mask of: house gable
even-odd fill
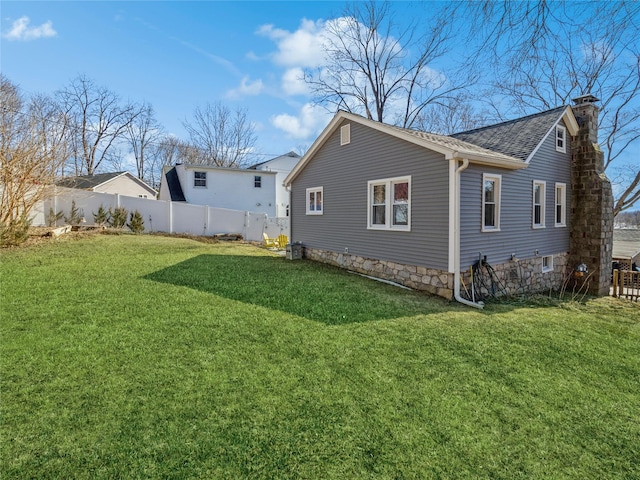
[[[306,166],[316,153],[335,132],[347,123],[358,124],[423,148],[443,155],[443,160],[456,159],[467,159],[471,162],[511,169],[527,168],[526,163],[519,159],[509,155],[493,151],[478,145],[453,137],[405,129],[370,120],[355,114],[339,111],[323,131],[318,138],[292,171],[285,179],[285,185],[289,185]],[[353,143],[353,133],[351,133],[349,143],[341,146],[347,146]]]
[[[160,194],[160,200],[185,201],[192,204],[237,210],[241,210],[264,213],[272,217],[276,216],[276,180],[277,172],[268,171],[220,167],[203,165],[179,164],[174,167],[165,167]]]
[[[556,126],[560,124],[567,128],[570,135],[574,136],[578,130],[578,125],[571,108],[565,106],[516,119],[498,124],[458,133],[451,135],[451,137],[478,145],[484,148],[517,158],[528,165],[537,151],[549,137],[554,135]]]
[[[104,193],[120,194],[128,196],[147,196],[150,198],[155,198],[156,194],[155,190],[144,182],[130,173],[126,172],[112,172],[66,178],[58,181],[56,185],[69,188],[73,188],[87,190]]]

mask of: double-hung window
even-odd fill
[[[556,129],[556,151],[563,153],[566,153],[566,128],[557,124]]]
[[[501,175],[489,174],[483,174],[482,216],[482,231],[500,231],[500,214],[501,192]]]
[[[555,183],[555,227],[562,227],[566,226],[566,184],[562,183]]]
[[[206,187],[207,185],[207,172],[198,171],[194,171],[194,187]]]
[[[532,224],[533,228],[545,228],[545,191],[546,183],[543,181],[539,181],[533,180],[533,210],[532,212],[533,220]]]
[[[323,215],[323,187],[316,187],[312,188],[306,188],[306,215]]]
[[[261,184],[262,177],[258,175],[255,175],[254,178],[254,188],[261,188],[262,185]]]
[[[411,177],[397,177],[393,178],[376,180],[368,182],[368,229],[393,230],[410,231],[411,207]]]

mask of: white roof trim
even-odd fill
[[[209,165],[205,165],[187,164],[185,163],[180,165],[186,170],[213,171],[225,171],[245,173],[249,173],[254,175],[271,174],[275,174],[278,172],[267,170],[259,170],[243,168],[229,167],[225,167]]]

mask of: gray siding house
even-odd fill
[[[473,280],[472,267],[485,269],[488,264],[495,279],[507,293],[535,291],[559,287],[575,259],[571,257],[572,193],[572,143],[581,129],[572,108],[566,106],[500,124],[450,136],[438,135],[390,126],[342,111],[338,112],[284,182],[291,190],[291,241],[302,243],[305,257],[392,281],[478,306],[468,288]],[[592,105],[593,97],[575,101]]]

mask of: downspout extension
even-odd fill
[[[460,174],[469,166],[469,160],[463,157],[462,163],[455,171],[455,193],[454,222],[455,226],[454,239],[454,297],[456,301],[465,305],[480,309],[483,309],[484,305],[482,302],[473,302],[461,297],[460,292]]]

